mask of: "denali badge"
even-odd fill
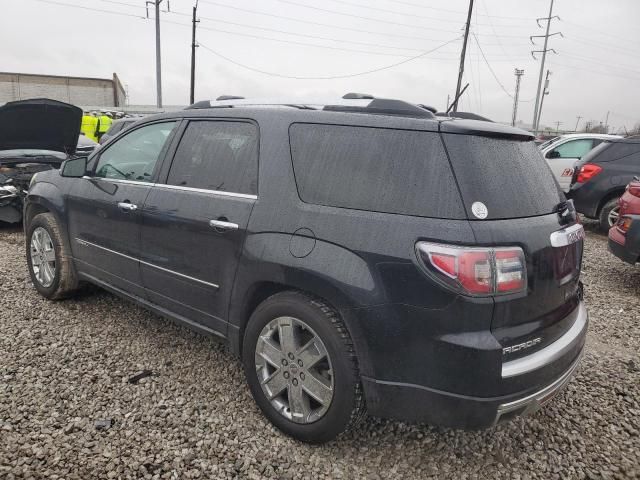
[[[510,353],[514,353],[520,350],[526,349],[535,346],[541,342],[541,336],[532,340],[519,344],[503,348],[503,356]]]

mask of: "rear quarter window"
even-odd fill
[[[475,218],[470,207],[476,202],[482,202],[488,208],[488,219],[500,219],[536,216],[551,213],[564,198],[550,169],[533,141],[520,141],[479,136],[454,134],[442,134],[458,182],[469,218]]]
[[[466,218],[463,207],[440,136],[435,132],[417,131],[351,126],[308,124],[293,124],[290,128],[291,151],[295,176],[300,198],[307,203],[360,210],[429,217],[459,219]]]

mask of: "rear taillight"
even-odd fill
[[[576,180],[579,183],[584,183],[588,181],[598,174],[603,170],[599,165],[587,163],[581,167]]]
[[[627,192],[634,196],[639,197],[640,197],[640,183],[632,183],[627,186]]]
[[[526,290],[526,266],[524,254],[521,248],[517,247],[483,248],[445,245],[426,242],[417,242],[416,247],[417,255],[425,269],[443,283],[456,290],[469,295],[478,296],[508,294]]]
[[[631,217],[624,216],[620,216],[616,224],[617,228],[624,233],[627,233],[630,228],[633,221]]]

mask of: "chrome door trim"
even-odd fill
[[[127,211],[134,211],[138,209],[137,205],[131,203],[125,202],[118,202],[117,206],[122,210]]]
[[[211,287],[215,289],[220,289],[219,285],[212,283],[193,277],[156,265],[131,256],[110,249],[79,238],[75,238],[76,242],[81,245],[94,247],[122,257],[165,272]]]
[[[115,179],[103,177],[99,177],[83,176],[83,179],[91,180],[108,181],[108,182],[126,184],[144,186],[152,186],[156,184],[150,182],[138,181],[122,179]]]
[[[257,195],[237,193],[233,192],[197,188],[149,182],[138,181],[122,179],[115,179],[103,177],[99,177],[83,176],[82,179],[106,181],[117,183],[136,185],[155,187],[162,189],[183,191],[199,193],[211,194],[230,197],[248,199],[253,200],[257,200]]]
[[[154,186],[162,189],[177,190],[191,192],[211,194],[231,197],[248,199],[257,200],[257,195],[237,193],[233,192],[215,190],[189,187],[156,183]]]
[[[575,342],[583,333],[586,330],[588,322],[588,315],[585,305],[581,302],[578,307],[578,314],[576,320],[569,330],[554,342],[542,349],[530,355],[503,363],[502,368],[502,378],[507,378],[525,374],[540,368],[560,358],[564,355],[573,347]]]

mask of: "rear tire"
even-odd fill
[[[603,206],[600,212],[599,219],[599,224],[600,228],[603,232],[607,232],[616,222],[618,217],[619,208],[618,203],[618,198],[613,198],[606,202]]]
[[[26,240],[26,254],[29,271],[33,285],[40,294],[46,298],[53,300],[66,298],[73,294],[78,288],[78,280],[68,247],[64,242],[58,223],[52,213],[43,213],[35,216],[28,226]]]
[[[258,306],[249,319],[244,336],[242,355],[244,370],[254,399],[267,418],[280,430],[293,438],[310,443],[320,443],[328,441],[354,426],[364,416],[365,408],[357,363],[352,341],[346,328],[336,311],[322,301],[298,292],[289,291],[273,295]]]

